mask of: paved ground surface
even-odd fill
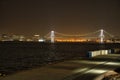
[[[90,79],[88,80],[93,80],[97,77],[102,75],[104,73],[115,69],[120,67],[120,62],[119,64],[120,58],[120,54],[110,54],[108,55],[98,56],[91,59],[77,59],[61,62],[54,64],[46,65],[46,66],[35,69],[28,70],[19,72],[15,74],[9,75],[4,77],[0,77],[0,80],[86,80]],[[98,80],[100,80],[99,77]]]

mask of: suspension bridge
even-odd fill
[[[69,34],[65,34],[54,31],[49,32],[48,34],[44,36],[45,39],[50,41],[51,43],[58,42],[81,42],[90,41],[94,41],[102,43],[108,41],[110,42],[110,38],[111,39],[115,36],[102,29],[99,30],[98,30],[94,32],[89,33],[80,35],[80,34],[73,35]]]

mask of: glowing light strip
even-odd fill
[[[88,61],[81,61],[77,60],[79,61],[75,60],[77,61],[71,61],[77,63],[78,63],[91,64],[102,64],[106,62],[104,62],[98,61],[100,62],[96,61],[97,62],[93,61],[94,62]]]
[[[109,70],[99,69],[94,69],[90,70],[84,73],[90,73],[101,74],[107,72]]]
[[[74,73],[78,73],[88,70],[88,68],[84,68],[82,69],[77,69],[72,72]]]
[[[114,66],[120,66],[120,63],[118,62],[109,62],[104,65],[114,65],[112,66],[116,65]]]

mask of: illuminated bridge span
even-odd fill
[[[94,41],[102,43],[106,41],[109,41],[110,43],[110,39],[114,37],[113,35],[109,33],[102,29],[94,32],[93,32],[81,35],[78,34],[76,35],[65,34],[53,31],[49,32],[45,37],[44,35],[44,38],[51,41],[51,43],[53,43],[57,41],[58,42],[79,42],[90,41]]]

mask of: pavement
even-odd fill
[[[34,69],[21,71],[14,74],[9,75],[2,77],[0,77],[0,80],[89,80],[87,79],[92,80],[102,80],[102,77],[103,79],[105,73],[109,74],[110,71],[110,75],[112,73],[117,73],[114,71],[116,68],[120,68],[120,62],[119,64],[120,59],[118,58],[120,58],[120,54],[107,54],[109,55],[105,55],[97,56],[93,58],[85,59],[83,59],[79,58],[81,59],[68,60],[66,61],[53,64],[45,65],[47,66],[39,67]]]

